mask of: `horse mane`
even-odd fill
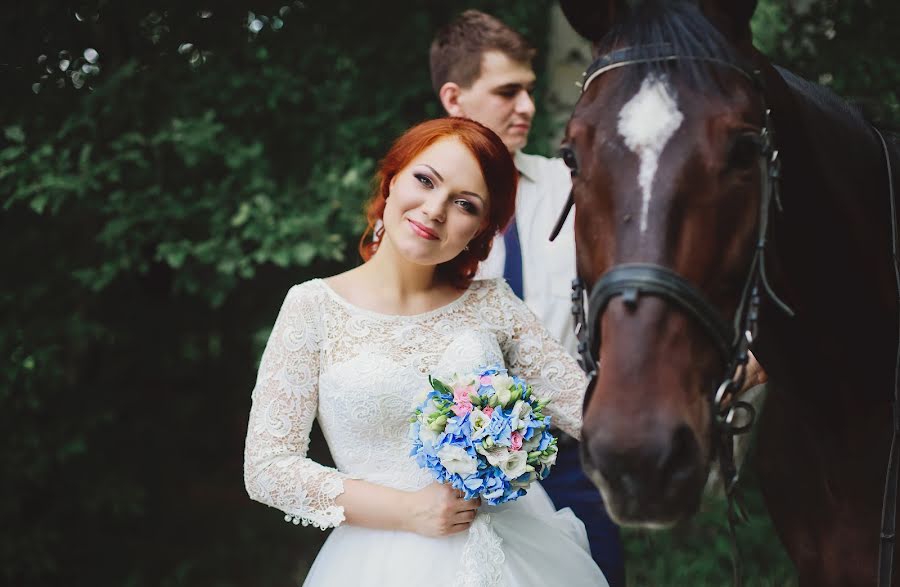
[[[803,78],[789,70],[779,66],[775,66],[776,70],[788,86],[796,93],[802,95],[804,99],[815,105],[816,109],[832,119],[843,120],[850,124],[866,126],[871,123],[862,111],[855,104],[840,97],[826,87]]]
[[[726,92],[720,75],[726,70],[721,67],[711,67],[707,60],[725,61],[739,65],[743,62],[725,37],[709,22],[695,3],[687,0],[646,0],[639,2],[631,2],[624,17],[620,18],[596,45],[597,53],[601,55],[617,49],[629,47],[634,58],[651,60],[672,55],[685,57],[676,61],[654,61],[622,69],[621,87],[634,88],[649,74],[664,75],[677,71],[679,78],[697,90]]]
[[[774,66],[777,72],[793,92],[799,95],[806,101],[815,106],[818,111],[828,115],[830,119],[838,120],[847,125],[866,126],[874,126],[881,130],[886,139],[895,140],[900,128],[888,121],[879,119],[878,113],[868,108],[866,103],[840,97],[827,87],[813,82],[799,76],[791,71],[779,66]]]
[[[786,69],[776,66],[776,71],[793,94],[799,106],[792,119],[792,124],[802,127],[808,142],[805,148],[820,155],[822,161],[827,161],[826,152],[835,160],[843,162],[844,166],[859,162],[874,155],[880,157],[881,147],[870,128],[876,126],[859,107],[837,95],[828,88],[803,78]],[[881,128],[890,151],[896,151],[897,137],[893,129]],[[827,178],[830,173],[837,173],[841,166],[836,167],[824,162],[821,166]],[[870,145],[874,151],[864,150],[863,145]]]

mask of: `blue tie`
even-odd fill
[[[520,299],[524,299],[523,290],[523,272],[521,250],[515,215],[511,221],[504,233],[505,253],[504,276],[513,291]]]

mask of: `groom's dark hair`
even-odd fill
[[[437,32],[430,47],[430,67],[433,89],[437,94],[445,83],[452,82],[463,88],[469,88],[481,75],[481,64],[483,54],[488,51],[499,51],[515,62],[531,64],[536,52],[523,36],[496,18],[478,10],[471,9],[464,12]]]

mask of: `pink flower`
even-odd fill
[[[463,415],[471,412],[473,408],[471,402],[467,402],[463,403],[455,403],[452,407],[451,405],[451,409],[455,414],[457,416],[463,416]]]
[[[513,431],[511,434],[511,448],[513,451],[517,451],[521,449],[523,444],[523,436],[521,432],[517,431]]]
[[[492,385],[492,376],[490,375],[485,375],[480,377],[480,381],[481,385],[488,386]]]
[[[453,392],[454,398],[454,403],[466,402],[471,403],[470,394],[475,392],[475,386],[464,386],[456,388]]]
[[[482,411],[485,415],[485,416],[489,418],[491,417],[494,410],[494,408],[490,406],[486,406],[486,407],[482,409]]]
[[[473,408],[469,394],[474,391],[474,386],[468,386],[466,387],[461,387],[454,390],[454,405],[450,408],[457,416],[461,416],[472,411]]]

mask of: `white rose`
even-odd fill
[[[494,466],[498,466],[502,468],[502,464],[506,462],[509,459],[510,453],[507,447],[497,445],[490,449],[485,449],[482,445],[476,448],[477,451],[485,456],[490,464]]]
[[[526,472],[527,460],[527,454],[523,451],[517,451],[509,453],[505,461],[499,465],[500,469],[506,476],[510,480],[515,479],[522,475]]]
[[[469,455],[463,447],[451,445],[446,445],[439,450],[437,455],[442,465],[451,473],[455,473],[465,477],[477,471],[477,460]]]
[[[513,378],[506,374],[496,374],[492,376],[492,385],[496,391],[506,390],[511,391],[513,384]]]
[[[490,419],[478,408],[473,408],[469,415],[469,419],[472,426],[472,439],[477,440],[483,438],[486,434]]]
[[[516,403],[513,409],[513,415],[523,419],[529,416],[532,412],[532,408],[530,404],[524,400],[519,399]]]
[[[530,405],[523,400],[517,400],[511,411],[511,426],[512,430],[520,430],[525,428],[526,426],[523,421],[530,415],[532,410]]]
[[[556,463],[557,457],[557,451],[553,451],[550,455],[541,458],[540,461],[543,464],[552,466]]]

